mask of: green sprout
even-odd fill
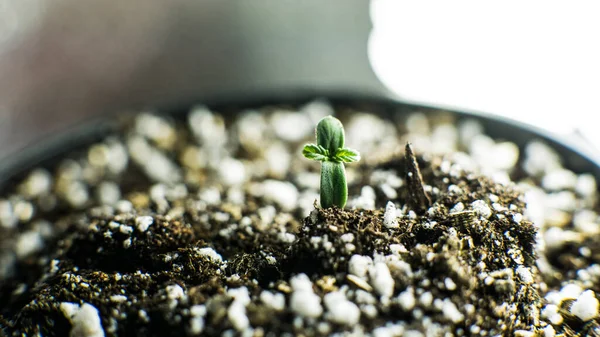
[[[320,120],[316,128],[316,132],[317,144],[308,144],[303,147],[303,154],[306,158],[322,162],[321,163],[320,200],[322,208],[328,208],[334,206],[343,208],[347,202],[348,192],[344,163],[356,162],[360,160],[360,154],[355,150],[344,147],[345,138],[343,125],[339,120],[331,116],[327,116]]]

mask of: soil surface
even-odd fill
[[[378,336],[583,336],[600,334],[597,293],[600,289],[600,246],[595,178],[566,170],[555,151],[538,141],[521,150],[510,142],[488,138],[479,124],[438,111],[416,112],[391,119],[317,101],[301,106],[270,106],[229,116],[197,106],[183,119],[144,113],[123,121],[118,131],[101,142],[67,155],[58,164],[33,170],[0,195],[0,336],[290,336],[365,335]],[[301,147],[314,136],[314,126],[322,116],[334,114],[345,123],[348,146],[360,150],[364,160],[347,166],[350,197],[346,209],[318,207],[319,165],[301,157]]]

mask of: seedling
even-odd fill
[[[344,147],[345,137],[342,123],[337,119],[331,116],[327,116],[320,120],[316,128],[316,132],[317,144],[308,144],[303,147],[303,154],[306,158],[322,162],[321,163],[320,200],[322,208],[328,208],[334,206],[343,208],[347,202],[348,192],[344,163],[356,162],[360,160],[360,154],[355,150]]]

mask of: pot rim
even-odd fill
[[[183,116],[195,105],[203,105],[218,111],[237,109],[237,111],[271,105],[300,105],[316,100],[323,100],[333,105],[366,106],[375,107],[377,112],[390,115],[396,113],[445,111],[457,115],[459,119],[474,119],[482,124],[486,134],[496,139],[501,139],[513,142],[521,149],[530,141],[538,139],[546,143],[559,153],[566,168],[578,173],[592,173],[596,179],[600,181],[600,158],[566,137],[554,134],[539,127],[496,115],[478,111],[411,102],[394,97],[340,90],[336,91],[290,90],[281,92],[262,94],[253,93],[229,94],[201,100],[193,100],[178,104],[170,104],[152,109],[162,115]],[[10,154],[0,161],[0,191],[20,179],[31,169],[50,166],[65,154],[88,146],[94,142],[101,140],[117,127],[114,116],[107,114],[65,129],[61,132],[53,134],[25,147],[23,150]]]

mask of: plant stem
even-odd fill
[[[340,208],[344,207],[347,201],[348,194],[344,164],[340,162],[324,161],[321,166],[321,176],[320,195],[321,207],[326,208],[336,206]]]

